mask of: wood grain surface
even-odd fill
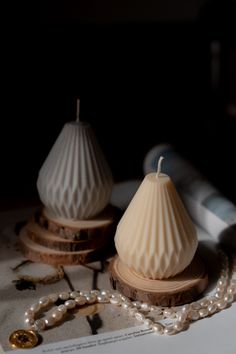
[[[135,300],[143,301],[152,304],[164,306],[174,306],[190,302],[197,298],[204,290],[208,283],[208,278],[205,267],[200,257],[196,256],[194,258],[190,265],[181,273],[171,278],[163,280],[154,280],[146,278],[137,273],[121,262],[120,258],[116,255],[111,262],[109,269],[111,277],[111,281],[113,288],[118,290],[126,296]]]

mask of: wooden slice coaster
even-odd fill
[[[41,263],[45,263],[53,265],[73,265],[84,264],[96,261],[100,259],[104,256],[104,252],[105,252],[104,248],[94,249],[89,249],[81,251],[73,252],[64,252],[51,249],[41,245],[33,241],[28,237],[26,227],[21,230],[19,237],[19,244],[22,251],[25,256],[32,261]]]
[[[190,265],[181,273],[171,278],[164,280],[154,280],[146,278],[132,270],[127,266],[123,264],[118,256],[114,257],[110,264],[109,269],[111,277],[111,281],[113,288],[119,291],[126,296],[134,300],[143,301],[153,305],[168,306],[174,306],[188,303],[196,299],[205,289],[208,283],[208,278],[205,267],[200,257],[196,255]]]
[[[102,237],[104,234],[109,233],[113,230],[114,221],[118,220],[117,219],[117,211],[114,207],[109,206],[102,212],[97,216],[92,219],[88,220],[71,220],[60,218],[56,218],[51,215],[44,209],[40,212],[36,214],[35,219],[36,223],[39,223],[40,226],[49,231],[66,239],[75,240],[87,240],[91,239],[95,237]]]
[[[32,241],[42,246],[56,250],[66,252],[72,252],[85,250],[92,249],[97,249],[103,247],[107,243],[108,243],[111,236],[109,232],[104,232],[101,234],[98,230],[98,235],[97,235],[91,239],[84,240],[78,241],[71,240],[60,237],[42,227],[38,224],[33,221],[29,221],[25,227],[27,235]]]
[[[63,279],[65,274],[64,273],[63,267],[61,265],[56,266],[43,263],[27,262],[25,262],[21,264],[21,266],[13,269],[14,273],[19,280],[22,281],[31,282],[35,284],[37,283],[46,284],[44,285],[49,284],[57,282],[62,279]]]

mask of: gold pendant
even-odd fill
[[[13,348],[28,349],[32,348],[36,346],[38,342],[38,336],[36,332],[32,330],[31,330],[20,329],[15,331],[10,335],[9,340],[10,343]]]

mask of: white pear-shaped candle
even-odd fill
[[[135,271],[147,278],[154,279],[162,279],[171,277],[181,272],[189,265],[193,258],[198,244],[196,230],[169,176],[160,172],[162,157],[161,157],[158,164],[158,169],[157,173],[151,173],[146,176],[143,181],[123,216],[118,225],[115,237],[115,243],[118,254],[122,262]]]
[[[112,174],[89,123],[79,121],[79,100],[77,103],[77,120],[74,122],[66,123],[39,172],[37,186],[40,198],[46,208],[45,213],[51,217],[79,220],[88,219],[94,216],[104,209],[109,202],[113,184]]]

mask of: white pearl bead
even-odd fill
[[[58,299],[58,294],[54,293],[55,294],[51,294],[47,297],[49,298],[51,302],[55,303]]]
[[[49,305],[50,301],[50,299],[49,298],[45,296],[46,297],[41,297],[39,300],[39,304],[43,307],[45,307]]]
[[[46,326],[45,321],[44,319],[39,319],[35,321],[34,326],[37,331],[41,331],[45,329]]]
[[[97,299],[97,296],[95,294],[91,293],[90,295],[85,296],[86,298],[87,303],[90,304],[94,303]]]
[[[163,315],[166,317],[170,317],[173,312],[174,311],[170,308],[168,308],[163,311]]]
[[[121,294],[117,291],[115,291],[111,293],[110,296],[113,297],[117,297],[121,298]]]
[[[217,305],[220,310],[224,309],[227,305],[227,303],[223,300],[219,300],[217,303]]]
[[[34,312],[38,312],[41,308],[40,304],[38,303],[34,304],[32,304],[30,308],[30,310],[32,310]]]
[[[208,316],[209,313],[207,308],[203,308],[199,310],[199,314],[201,318],[203,318],[207,316]]]
[[[216,303],[210,303],[212,304],[208,305],[208,310],[210,314],[212,314],[216,312],[218,308]]]
[[[150,305],[146,303],[142,303],[141,305],[141,309],[144,311],[150,311]]]
[[[184,312],[181,311],[177,313],[176,316],[177,316],[177,320],[181,322],[185,322],[187,318],[187,314],[188,313]]]
[[[57,308],[58,311],[62,312],[62,314],[65,314],[67,311],[67,307],[66,306],[62,304],[63,305],[59,305]]]
[[[174,326],[166,326],[164,329],[164,334],[169,335],[171,335],[175,333],[175,329]]]
[[[100,291],[101,295],[108,296],[110,296],[110,291],[108,290],[102,290]]]
[[[190,309],[190,305],[188,304],[184,305],[182,308],[182,312],[185,313],[189,311]]]
[[[225,291],[225,286],[217,286],[215,290],[217,292],[221,293]]]
[[[26,317],[24,321],[26,325],[30,325],[30,326],[34,325],[34,319],[29,317]]]
[[[122,301],[128,301],[129,300],[126,296],[122,295],[120,296]]]
[[[77,291],[72,291],[69,296],[70,296],[70,298],[74,299],[80,295],[81,294]]]
[[[199,314],[199,310],[191,310],[190,312],[189,310],[188,317],[188,318],[194,321],[198,320],[200,316]]]
[[[141,309],[141,302],[137,301],[133,301],[132,304],[133,306],[139,309],[140,307]]]
[[[218,286],[226,286],[227,282],[225,278],[223,277],[224,278],[220,278],[217,283]]]
[[[182,331],[184,327],[184,323],[180,321],[176,321],[174,324],[174,330],[178,331]]]
[[[75,298],[75,300],[76,304],[81,306],[85,304],[86,302],[86,297],[81,295]]]
[[[25,313],[24,315],[27,317],[34,318],[35,312],[30,309],[28,309]]]
[[[75,300],[71,299],[72,300],[68,300],[65,302],[65,306],[68,308],[66,309],[71,309],[75,308],[76,304]]]
[[[232,294],[236,294],[236,285],[235,285],[231,283],[231,285],[227,288],[227,292]]]
[[[197,310],[201,309],[201,305],[197,302],[194,302],[190,305],[191,309],[196,310]]]
[[[58,321],[56,322],[60,321],[62,319],[63,315],[62,311],[58,310],[56,310],[52,313],[52,317],[56,320],[54,321]]]
[[[223,297],[224,293],[222,292],[216,292],[214,296],[215,296],[216,299],[221,299]]]
[[[160,333],[163,333],[163,326],[162,325],[158,323],[153,323],[155,324],[151,325],[151,328],[154,332],[162,334]]]
[[[131,304],[130,302],[122,302],[121,307],[126,310],[130,308]]]
[[[91,294],[91,291],[81,290],[79,294],[82,296],[86,296],[85,297]]]
[[[214,297],[210,297],[209,300],[210,305],[211,304],[215,303],[216,299]]]
[[[163,309],[160,307],[154,307],[156,308],[152,311],[156,314],[159,315],[163,314]]]
[[[97,296],[97,301],[100,303],[105,303],[109,302],[109,299],[107,295],[103,295],[101,294]]]
[[[45,319],[45,323],[47,327],[51,327],[54,326],[56,321],[55,320],[52,316],[50,316]]]
[[[207,299],[203,299],[200,303],[200,306],[203,307],[207,307],[210,303],[211,302]]]
[[[176,312],[173,311],[173,312],[170,316],[169,318],[171,319],[175,319],[176,317]]]
[[[153,321],[147,318],[145,318],[143,322],[144,324],[145,325],[149,327],[152,325],[153,325]]]
[[[135,317],[138,321],[142,321],[146,318],[145,317],[142,313],[138,312],[135,313]]]
[[[95,290],[91,290],[91,294],[95,294],[96,296],[100,294],[100,291],[96,289]]]
[[[63,292],[59,294],[59,298],[62,300],[64,300],[64,301],[69,299],[69,293],[67,292]]]
[[[228,295],[227,293],[224,297],[224,301],[229,304],[233,302],[234,301],[234,297],[233,294],[228,293]]]
[[[118,305],[118,307],[121,303],[121,298],[119,297],[111,297],[110,299],[110,303],[116,305]]]

